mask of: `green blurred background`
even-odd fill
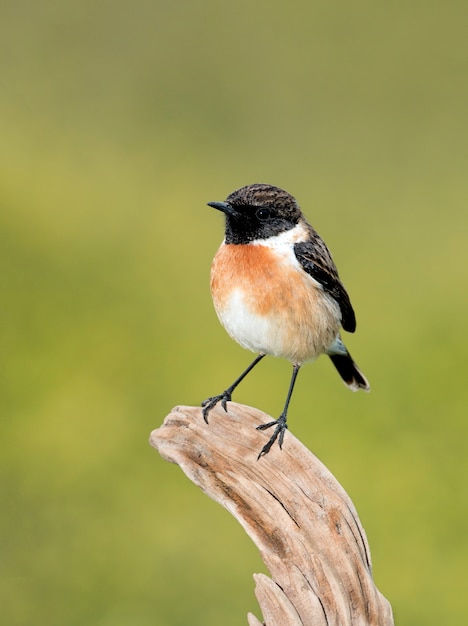
[[[371,382],[372,394],[350,394],[325,358],[303,369],[290,411],[290,427],[329,467],[352,497],[369,537],[377,585],[392,604],[398,624],[413,626],[459,625],[467,623],[467,371],[465,331],[467,303],[467,86],[466,2],[254,2],[51,1],[29,2],[7,0],[1,3],[0,180],[1,515],[0,590],[1,623],[10,626],[198,626],[246,624],[246,611],[258,612],[251,573],[265,570],[254,546],[229,514],[207,498],[147,444],[148,436],[175,404],[195,404],[226,387],[252,357],[228,338],[215,317],[209,292],[209,265],[223,234],[222,216],[205,206],[247,183],[268,182],[290,190],[330,246],[358,315],[358,332],[346,342]],[[234,399],[279,414],[290,376],[289,363],[269,358],[241,387]]]

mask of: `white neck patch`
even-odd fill
[[[278,247],[294,245],[294,244],[307,241],[309,237],[309,232],[306,223],[301,220],[298,224],[291,229],[288,230],[273,236],[266,239],[257,239],[250,242],[251,245],[262,245],[270,247]]]

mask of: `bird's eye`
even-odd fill
[[[271,213],[270,209],[266,208],[259,208],[256,212],[256,217],[260,220],[265,220],[269,218],[271,214]]]

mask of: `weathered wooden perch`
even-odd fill
[[[187,476],[207,494],[233,514],[257,546],[272,578],[259,574],[255,575],[256,594],[266,626],[393,626],[391,606],[377,589],[372,578],[370,553],[366,537],[353,504],[344,490],[324,465],[290,433],[286,433],[282,452],[276,444],[268,455],[257,460],[258,453],[270,434],[254,429],[258,424],[271,421],[271,417],[254,408],[230,402],[227,413],[219,406],[210,412],[208,425],[203,421],[201,407],[177,407],[166,418],[163,425],[152,433],[150,441],[165,459],[178,464]],[[249,613],[248,620],[250,626],[262,626],[258,619]]]

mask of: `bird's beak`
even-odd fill
[[[221,211],[227,215],[232,217],[236,217],[238,214],[237,212],[229,203],[225,202],[209,202],[208,205],[209,206],[216,209]]]

